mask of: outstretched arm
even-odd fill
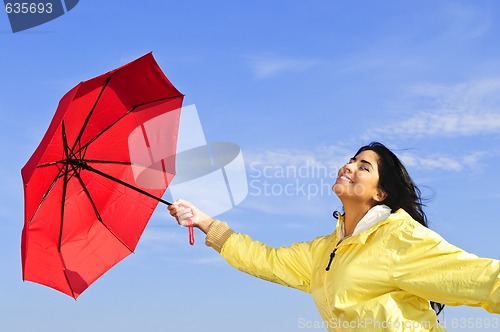
[[[189,217],[192,223],[207,235],[206,244],[217,250],[230,265],[242,271],[259,278],[305,291],[310,293],[310,282],[312,270],[311,244],[306,242],[294,244],[288,247],[275,248],[267,246],[261,242],[252,240],[248,235],[236,233],[224,223],[213,219],[202,212],[189,202],[182,200],[178,200],[168,207],[171,215],[175,217],[180,225],[187,226]]]
[[[388,248],[393,251],[394,260],[391,269],[392,279],[396,286],[408,292],[433,301],[449,305],[457,305],[480,306],[492,313],[500,313],[500,261],[487,258],[481,258],[466,252],[448,243],[436,233],[426,228],[418,226],[406,227],[393,235],[392,241],[388,242]]]

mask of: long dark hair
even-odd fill
[[[379,204],[384,204],[391,208],[391,212],[394,212],[401,208],[405,210],[412,218],[424,226],[428,227],[427,217],[423,209],[424,205],[422,201],[421,192],[409,175],[404,165],[394,153],[380,142],[373,142],[360,148],[355,155],[356,156],[360,153],[367,150],[375,152],[378,156],[379,186],[388,196]],[[431,301],[431,307],[435,310],[437,315],[444,309],[444,305]]]
[[[380,203],[391,207],[391,212],[395,212],[400,208],[404,209],[412,218],[424,226],[428,228],[427,218],[423,209],[423,204],[420,190],[414,183],[403,164],[395,154],[384,145],[378,142],[373,142],[362,147],[356,152],[355,156],[364,151],[369,150],[375,152],[378,156],[379,186],[387,195],[386,199]]]

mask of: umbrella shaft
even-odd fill
[[[85,163],[83,167],[81,168],[88,170],[104,177],[120,184],[128,188],[138,192],[142,194],[158,201],[166,205],[171,205],[171,203],[158,197],[153,195],[146,191],[136,187],[128,183],[121,180],[110,175],[100,171],[92,167]]]

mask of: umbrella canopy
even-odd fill
[[[25,213],[21,247],[22,257],[23,279],[46,285],[76,298],[95,280],[125,257],[134,251],[141,235],[158,202],[168,203],[160,198],[175,174],[175,160],[178,126],[183,96],[167,79],[150,53],[133,62],[77,85],[62,98],[50,125],[41,143],[22,170],[25,200]]]

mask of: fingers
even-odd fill
[[[182,205],[188,207],[192,207],[192,204],[188,201],[182,199],[178,199],[174,201],[171,206],[173,205],[174,206],[178,206]]]
[[[178,199],[167,207],[167,208],[172,216],[174,216],[177,211],[182,204],[181,203],[181,200]],[[188,202],[183,201],[182,203],[186,203]],[[187,206],[187,204],[183,204],[186,206]]]
[[[210,224],[213,220],[206,214],[201,211],[191,203],[182,199],[178,199],[168,207],[170,215],[174,217],[177,221],[179,225],[184,226],[188,226],[191,222],[193,226],[198,227],[203,223]]]
[[[170,215],[174,217],[177,221],[179,225],[183,226],[187,226],[189,223],[188,219],[193,218],[194,216],[192,205],[192,204],[184,200],[179,199],[167,207],[170,213]]]

